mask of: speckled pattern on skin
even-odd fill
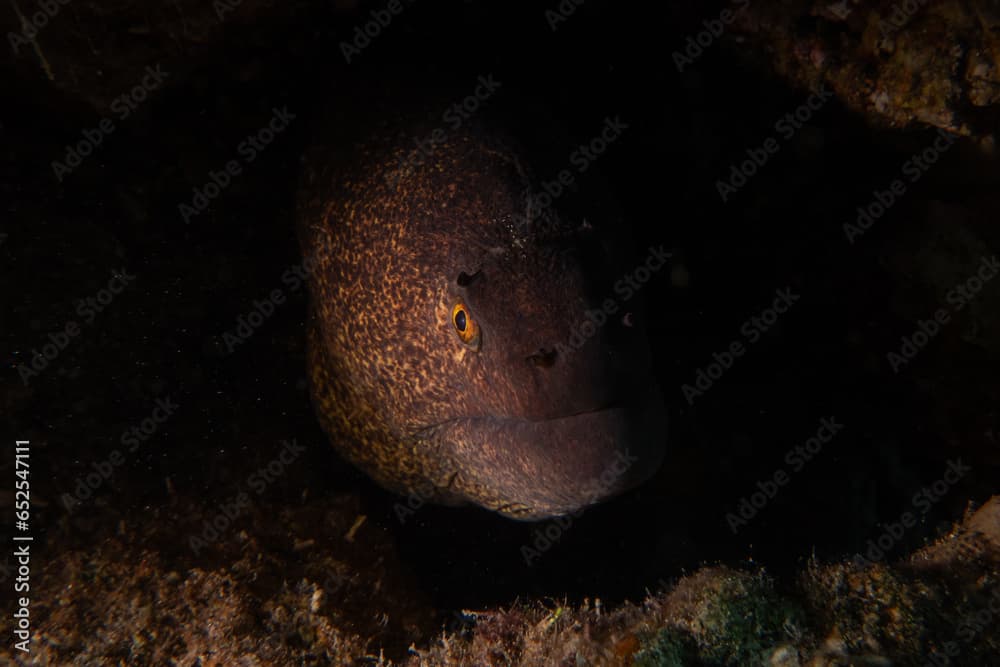
[[[544,365],[532,361],[533,355],[565,342],[599,290],[573,224],[548,211],[538,221],[526,221],[527,193],[539,190],[519,153],[486,131],[465,130],[453,133],[418,165],[402,132],[384,132],[336,152],[317,148],[307,160],[298,215],[300,243],[306,260],[315,266],[310,282],[309,373],[314,404],[322,424],[337,449],[386,488],[447,504],[472,502],[515,518],[532,519],[567,513],[629,488],[649,476],[659,463],[664,439],[660,395],[648,375],[648,347],[641,327],[605,326],[583,346]],[[451,311],[460,300],[482,332],[479,346],[466,345],[456,333]]]

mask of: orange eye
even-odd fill
[[[480,331],[478,325],[469,312],[465,304],[459,302],[453,307],[452,314],[452,321],[457,333],[462,342],[471,347],[478,347],[480,336]]]

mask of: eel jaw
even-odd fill
[[[429,429],[424,437],[435,442],[454,470],[447,494],[482,506],[514,519],[538,520],[577,512],[639,485],[655,473],[663,459],[666,436],[666,420],[659,391],[652,387],[641,400],[569,416],[540,420],[503,416],[479,416],[450,419]]]

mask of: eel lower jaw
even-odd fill
[[[636,486],[652,476],[662,461],[666,437],[666,422],[661,395],[654,386],[641,400],[619,403],[562,417],[541,419],[501,416],[456,417],[428,429],[426,434],[435,441],[457,475],[454,486],[471,501],[515,519],[534,520],[573,513]]]

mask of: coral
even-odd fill
[[[910,584],[885,565],[864,566],[845,563],[831,566],[819,566],[812,564],[802,576],[802,585],[806,599],[822,625],[830,628],[830,633],[838,639],[849,653],[868,652],[897,655],[916,655],[920,648],[920,630],[926,621],[921,611],[921,604],[931,592],[917,584]]]
[[[653,640],[635,656],[635,667],[682,667],[692,662],[693,648],[688,637],[674,628],[665,628],[658,633]]]
[[[762,572],[750,574],[721,568],[706,568],[681,581],[665,602],[672,611],[672,623],[656,637],[657,650],[667,649],[667,657],[673,652],[683,656],[683,643],[678,644],[678,635],[681,631],[693,640],[699,660],[705,665],[757,664],[788,639],[799,640],[802,636],[802,613],[796,606],[776,593],[772,580]]]
[[[1000,46],[996,38],[997,17],[988,3],[942,2],[895,2],[859,3],[848,0],[836,3],[789,0],[773,3],[753,3],[739,15],[730,35],[747,46],[780,75],[807,89],[827,83],[845,105],[881,125],[892,127],[931,126],[966,135],[980,135],[992,131],[985,111],[1000,102],[1000,80],[997,65]]]
[[[986,665],[1000,657],[1000,640],[992,630],[1000,604],[1000,552],[997,548],[997,497],[936,542],[898,563],[809,563],[796,579],[776,578],[758,569],[743,571],[718,566],[704,567],[638,604],[625,603],[609,610],[597,599],[578,604],[526,602],[502,608],[463,611],[460,627],[438,635],[428,606],[412,596],[412,586],[387,569],[395,566],[377,532],[360,530],[351,543],[334,539],[324,544],[294,538],[316,524],[316,506],[294,512],[255,512],[252,517],[266,537],[254,538],[242,531],[212,546],[211,557],[196,561],[176,544],[176,529],[199,510],[182,504],[143,532],[106,536],[97,549],[71,549],[51,556],[32,587],[37,593],[31,664],[229,665],[352,665],[362,658],[372,663],[451,667],[461,665],[638,665],[646,667],[756,665],[922,664],[928,655],[948,656],[954,665]],[[325,524],[346,527],[356,511],[351,502],[327,506]],[[292,533],[294,550],[270,542],[265,534],[279,526]],[[10,634],[10,616],[0,621],[0,631]]]

